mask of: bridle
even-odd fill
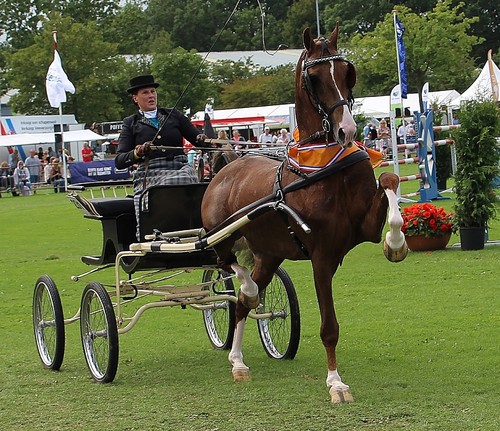
[[[337,61],[342,61],[352,65],[352,63],[343,56],[339,54],[332,55],[328,52],[326,39],[322,38],[322,56],[311,60],[304,59],[302,65],[302,86],[307,92],[310,102],[314,107],[322,118],[322,130],[316,132],[304,140],[300,140],[300,144],[304,144],[316,141],[324,137],[327,142],[330,132],[334,129],[332,121],[330,117],[334,110],[345,105],[351,110],[354,103],[351,88],[347,99],[341,99],[328,107],[318,96],[314,88],[309,75],[308,69],[324,62]]]

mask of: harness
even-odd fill
[[[336,108],[346,105],[351,111],[354,101],[352,91],[349,89],[349,94],[347,99],[341,99],[328,107],[318,96],[311,81],[308,70],[312,67],[324,62],[335,61],[341,61],[352,65],[352,63],[343,56],[339,54],[330,55],[327,42],[325,38],[321,36],[322,52],[321,57],[310,59],[304,58],[302,65],[302,70],[301,74],[302,82],[302,86],[307,92],[310,102],[314,107],[322,118],[322,130],[314,133],[305,139],[300,141],[299,145],[317,141],[323,137],[327,143],[329,134],[333,129],[333,125],[330,116]]]

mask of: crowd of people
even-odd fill
[[[8,161],[3,161],[0,165],[0,185],[3,191],[10,192],[13,196],[26,195],[30,195],[33,188],[45,184],[52,185],[55,192],[64,192],[65,188],[65,181],[62,164],[64,156],[68,164],[74,161],[74,158],[61,150],[55,151],[50,146],[46,151],[40,146],[37,152],[35,149],[29,151],[29,155],[24,161],[16,148],[9,156]],[[70,181],[70,174],[68,168],[67,172],[68,182]]]
[[[391,131],[386,119],[381,119],[377,127],[373,122],[367,123],[363,130],[363,143],[365,147],[373,149],[382,153],[385,159],[392,151],[392,144]],[[397,144],[410,143],[416,142],[416,130],[414,120],[406,121],[404,118],[397,130]],[[405,157],[409,157],[411,151],[405,148]]]

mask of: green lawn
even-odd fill
[[[499,430],[500,374],[498,267],[500,247],[488,247],[481,251],[463,252],[455,246],[439,252],[411,253],[405,261],[395,265],[384,259],[380,244],[361,244],[348,255],[333,281],[336,307],[342,335],[338,348],[339,370],[345,382],[350,385],[356,402],[348,405],[331,405],[325,384],[326,360],[319,336],[319,318],[309,262],[286,262],[285,266],[295,284],[301,306],[302,334],[298,356],[292,361],[269,360],[261,346],[254,321],[250,321],[245,336],[245,362],[251,367],[252,381],[242,384],[233,384],[226,352],[211,349],[199,312],[177,308],[147,312],[131,332],[120,336],[120,362],[115,382],[105,385],[94,384],[85,366],[77,323],[66,327],[66,356],[60,373],[42,369],[32,336],[31,306],[33,285],[40,274],[49,274],[59,286],[66,318],[77,311],[85,282],[111,280],[111,273],[93,275],[76,284],[69,277],[87,269],[79,256],[100,252],[101,231],[99,222],[85,219],[62,194],[40,193],[33,197],[0,198],[0,223],[3,232],[0,287],[0,428],[4,430],[292,430]],[[500,240],[500,221],[491,222],[490,239]],[[416,182],[402,184],[403,194],[415,190]],[[438,202],[451,210],[453,199]],[[460,241],[453,236],[450,244]]]

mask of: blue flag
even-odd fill
[[[396,15],[395,17],[396,29],[397,40],[398,56],[398,60],[401,83],[401,97],[406,99],[408,91],[408,83],[406,67],[406,52],[404,43],[403,39],[403,35],[406,29]]]

